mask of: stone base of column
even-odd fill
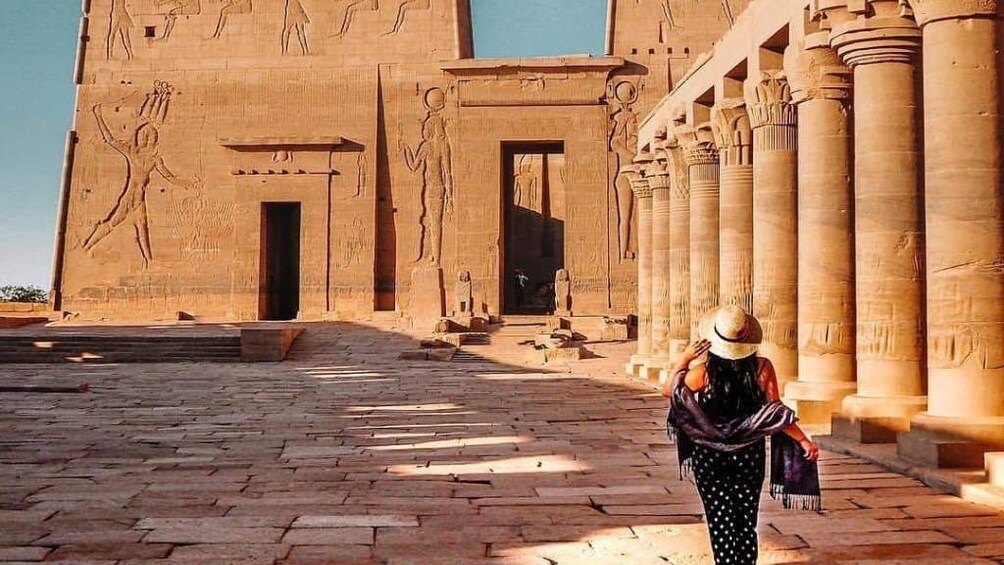
[[[1004,417],[992,418],[948,418],[922,413],[913,418],[908,432],[899,435],[897,449],[899,457],[909,462],[931,467],[984,467],[984,454],[1004,449]]]
[[[825,424],[830,422],[833,414],[840,412],[842,400],[856,391],[856,382],[812,382],[796,381],[788,384],[784,392],[783,402],[797,412],[800,422],[804,424]]]
[[[641,368],[638,376],[647,380],[654,381],[659,381],[661,373],[669,367],[670,362],[668,357],[650,357],[644,366]]]
[[[832,435],[841,439],[850,440],[861,443],[896,443],[898,433],[908,431],[910,427],[910,418],[926,409],[927,396],[911,397],[878,397],[851,395],[842,400],[840,413],[834,415],[832,421]]]
[[[625,366],[625,373],[634,377],[640,377],[642,370],[650,358],[646,355],[636,354],[633,355]]]
[[[674,364],[679,361],[683,353],[690,344],[690,341],[683,339],[671,339],[670,342],[670,356],[669,354],[670,363]]]

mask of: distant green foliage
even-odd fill
[[[47,292],[38,287],[34,286],[5,285],[7,286],[0,286],[0,302],[44,303],[47,302]]]

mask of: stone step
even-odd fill
[[[832,435],[838,438],[866,444],[881,443],[896,443],[898,433],[908,431],[910,427],[909,419],[899,418],[851,418],[838,414],[833,414],[831,422]]]
[[[984,454],[984,465],[988,482],[993,486],[999,488],[1004,488],[1004,452],[988,452]]]
[[[63,363],[67,362],[112,363],[236,362],[241,360],[241,339],[238,335],[226,336],[213,335],[201,336],[156,335],[146,336],[79,335],[66,334],[0,335],[0,363]]]
[[[909,462],[930,467],[943,468],[957,468],[962,467],[981,468],[985,466],[984,455],[987,451],[987,446],[980,443],[962,440],[948,439],[937,439],[914,433],[899,433],[897,444],[897,451],[900,458]]]

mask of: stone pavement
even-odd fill
[[[707,533],[693,484],[679,479],[675,455],[664,434],[664,401],[647,385],[618,375],[632,344],[595,345],[596,358],[547,369],[518,366],[519,353],[504,346],[481,347],[473,361],[447,363],[398,361],[397,351],[414,346],[413,338],[372,327],[342,324],[310,329],[283,364],[60,365],[0,367],[0,384],[92,384],[89,394],[0,394],[0,560],[78,563],[463,563],[590,564],[709,563]],[[992,563],[1004,556],[1004,514],[930,490],[920,483],[847,456],[823,454],[824,513],[783,511],[766,496],[760,523],[762,563]]]

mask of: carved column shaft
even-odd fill
[[[726,100],[714,109],[712,122],[720,156],[720,244],[719,303],[724,304],[737,304],[752,313],[753,194],[752,132],[744,100]]]
[[[690,197],[688,169],[682,146],[668,148],[667,154],[671,176],[670,215],[670,267],[672,275],[670,279],[670,342],[671,358],[674,362],[690,341]]]
[[[780,390],[797,376],[797,148],[796,108],[792,105],[788,83],[782,72],[763,73],[746,81],[746,97],[753,134],[753,286],[753,313],[760,320],[765,332],[761,352],[772,361],[776,369]]]
[[[997,2],[952,2],[925,0],[912,3],[923,32],[926,239],[927,245],[927,350],[929,378],[929,405],[927,414],[914,419],[913,428],[946,429],[956,436],[999,446],[1004,445],[1004,195],[1002,172],[1004,62],[1000,58],[1002,17]]]
[[[915,78],[915,61],[920,33],[911,19],[900,17],[897,2],[884,1],[871,3],[875,16],[864,20],[843,10],[826,12],[833,25],[831,43],[854,72],[855,209],[857,393],[844,399],[842,413],[852,418],[882,417],[907,419],[926,404],[923,368],[923,270],[920,208],[918,106]]]
[[[854,256],[851,122],[848,109],[851,93],[851,72],[829,47],[827,33],[818,33],[805,38],[804,44],[792,44],[785,55],[785,65],[798,113],[798,380],[788,385],[784,394],[799,411],[800,420],[809,423],[829,423],[831,414],[839,411],[841,399],[855,391],[855,357]]]
[[[652,194],[652,281],[651,285],[652,317],[652,354],[646,369],[648,377],[657,377],[660,370],[668,367],[670,355],[670,329],[671,305],[669,294],[671,274],[670,261],[670,174],[666,169],[666,162],[664,158],[656,161],[657,165],[648,179]]]
[[[652,237],[652,195],[648,179],[642,176],[642,166],[634,165],[627,168],[626,172],[638,205],[638,251],[637,255],[638,275],[638,310],[637,351],[628,364],[628,373],[638,376],[651,355],[652,345],[651,307],[652,269],[651,241]]]
[[[718,304],[719,286],[719,248],[720,244],[719,225],[719,158],[710,123],[697,128],[684,142],[685,148],[684,156],[687,163],[690,193],[690,251],[689,255],[690,269],[690,339],[696,338],[697,325],[702,317]]]

